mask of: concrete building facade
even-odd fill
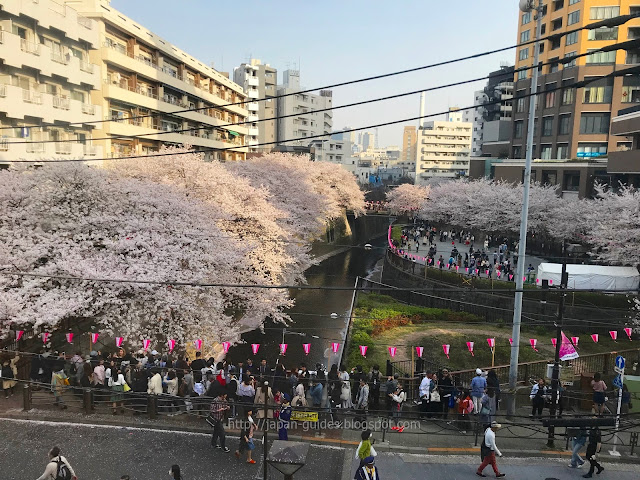
[[[618,111],[617,116],[612,119],[611,130],[611,134],[619,138],[625,139],[624,147],[609,153],[607,169],[608,173],[612,176],[611,184],[615,186],[620,182],[624,184],[633,186],[637,188],[640,187],[640,104]]]
[[[399,166],[406,168],[409,172],[414,173],[415,171],[416,151],[417,141],[417,131],[415,126],[404,126],[403,139],[401,157],[400,156]]]
[[[259,59],[251,59],[249,63],[244,63],[234,69],[234,81],[243,88],[248,97],[249,101],[246,106],[248,113],[247,122],[253,122],[248,125],[248,139],[247,143],[250,152],[269,152],[275,145],[270,143],[276,141],[276,100],[268,97],[275,97],[277,88],[277,69],[267,64],[262,64]],[[255,99],[266,99],[267,100],[257,101]]]
[[[0,68],[0,165],[7,169],[8,164],[1,161],[18,159],[38,161],[55,158],[101,158],[103,153],[102,148],[93,144],[95,125],[82,122],[96,122],[103,118],[102,106],[93,102],[91,96],[101,88],[100,69],[89,56],[99,48],[99,29],[97,24],[66,5],[49,0],[14,0],[0,2],[0,57],[2,61]],[[12,142],[32,142],[55,141],[55,143],[12,144]]]
[[[96,135],[114,138],[101,142],[106,154],[114,157],[141,154],[156,151],[164,144],[189,145],[198,148],[227,149],[223,151],[212,151],[205,154],[206,158],[226,161],[243,160],[248,149],[243,146],[249,130],[246,125],[234,125],[246,121],[249,113],[245,107],[247,97],[242,88],[223,74],[204,64],[111,7],[110,0],[68,0],[82,15],[95,21],[98,25],[100,49],[90,52],[91,62],[99,65],[102,77],[101,90],[92,93],[94,103],[99,104],[110,121],[100,125]],[[136,138],[116,138],[132,134],[147,136]],[[182,110],[196,108],[201,110],[177,113]],[[151,117],[139,119],[131,118],[146,115]]]
[[[319,135],[330,135],[333,127],[333,114],[332,110],[315,113],[308,112],[332,107],[332,90],[322,90],[319,95],[307,93],[296,94],[302,89],[300,85],[300,72],[296,70],[284,70],[283,75],[283,84],[277,88],[277,96],[291,94],[277,99],[277,140],[279,144],[285,143],[290,144],[308,144],[310,140],[304,140],[305,137],[315,137]],[[286,142],[286,140],[295,139],[300,139],[295,142]]]
[[[417,146],[415,180],[415,184],[423,184],[432,178],[457,178],[463,176],[468,176],[471,152],[472,132],[472,123],[466,122],[442,121],[425,122],[417,131]]]
[[[627,52],[619,50],[608,52],[597,52],[564,64],[546,65],[542,69],[538,87],[540,93],[537,102],[533,157],[545,160],[603,158],[629,141],[610,134],[612,113],[625,108],[631,103],[640,101],[640,80],[637,75],[605,79],[597,78],[640,62],[640,50]],[[554,0],[547,2],[543,19],[543,36],[554,35],[597,21],[640,11],[636,0]],[[540,62],[577,55],[640,36],[640,19],[634,19],[619,27],[585,30],[562,36],[555,36],[541,44]],[[511,158],[525,158],[529,98],[523,97],[530,91],[531,70],[516,73],[515,78],[512,125]],[[518,39],[521,44],[535,37],[535,23],[532,12],[519,14]],[[516,68],[532,65],[534,54],[532,44],[518,49],[516,56]],[[555,91],[551,89],[586,79],[596,81],[578,91],[570,88]]]

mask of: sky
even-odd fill
[[[233,72],[233,68],[253,57],[278,69],[280,82],[282,70],[300,68],[302,87],[312,88],[420,66],[517,44],[518,0],[326,0],[322,2],[307,0],[246,0],[239,2],[210,0],[111,0],[112,6],[201,61],[211,64],[219,71]],[[359,83],[332,90],[334,106],[486,76],[499,68],[501,63],[515,64],[515,48],[498,54],[381,80]],[[334,131],[346,127],[357,128],[419,116],[419,93],[407,97],[334,111]],[[444,112],[454,106],[463,107],[473,105],[473,92],[484,88],[484,81],[426,93],[426,114]],[[401,145],[403,125],[418,125],[415,120],[379,128],[379,146]]]

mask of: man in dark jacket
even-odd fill
[[[387,395],[386,396],[386,408],[390,415],[393,410],[393,403],[391,397],[388,395],[396,391],[398,381],[397,380],[398,376],[396,373],[393,377],[389,376],[385,385]]]

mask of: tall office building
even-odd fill
[[[424,184],[431,178],[456,178],[467,176],[469,171],[472,136],[472,123],[452,121],[429,121],[417,130],[417,149],[415,171],[415,184]]]
[[[92,94],[101,88],[100,68],[90,61],[90,53],[100,46],[99,25],[69,7],[49,0],[14,0],[3,2],[0,12],[0,57],[3,63],[0,78],[0,168],[9,167],[1,161],[20,159],[36,161],[57,158],[100,158],[103,154],[102,149],[91,144],[96,124],[86,123],[103,120],[102,106],[92,103]],[[14,142],[55,140],[56,143],[10,144]]]
[[[403,139],[401,155],[399,160],[398,165],[412,174],[415,172],[416,152],[417,139],[416,126],[404,126]]]
[[[254,99],[276,97],[277,81],[277,70],[268,64],[262,64],[259,59],[251,59],[249,63],[244,63],[234,69],[234,81],[243,87],[250,101],[247,105],[248,115],[247,121],[252,123],[248,125],[248,144],[251,152],[268,152],[274,147],[276,139],[276,99],[258,101]]]
[[[319,135],[331,135],[333,123],[333,114],[332,110],[314,113],[313,111],[332,107],[332,90],[322,90],[319,95],[307,93],[296,93],[303,89],[300,85],[300,71],[288,69],[283,72],[283,84],[277,88],[277,95],[293,94],[277,98],[277,116],[276,133],[278,144],[289,145],[308,145],[310,140],[303,140],[307,137],[316,137]],[[285,142],[291,139],[300,139],[293,142]]]
[[[362,133],[362,138],[361,143],[363,151],[371,150],[375,149],[375,133],[367,131]]]
[[[534,141],[534,159],[565,159],[606,157],[609,152],[627,148],[631,139],[610,135],[611,118],[618,111],[640,100],[640,79],[638,75],[596,80],[601,76],[640,62],[640,50],[627,52],[619,51],[598,52],[562,65],[543,65],[538,87],[540,92],[587,79],[596,79],[594,83],[578,90],[572,89],[543,93],[538,96]],[[640,11],[636,0],[555,0],[547,2],[543,18],[543,36],[554,35],[540,45],[540,62],[577,55],[640,36],[640,18],[618,27],[579,31],[563,36],[555,35],[596,21]],[[529,98],[524,97],[530,90],[531,69],[516,74],[511,149],[511,158],[525,158]],[[535,21],[532,12],[519,14],[518,38],[520,43],[533,39],[535,35]],[[516,68],[532,65],[534,54],[532,44],[518,49],[516,56]]]
[[[115,156],[142,154],[158,150],[162,144],[186,144],[195,147],[206,147],[229,150],[213,151],[206,154],[206,158],[230,161],[244,159],[247,151],[244,143],[249,129],[244,125],[233,125],[247,120],[248,112],[243,105],[227,105],[246,102],[246,96],[242,88],[224,75],[191,56],[110,6],[110,0],[68,0],[82,15],[95,21],[99,32],[99,49],[88,52],[91,62],[99,65],[103,80],[101,90],[92,92],[93,102],[100,105],[108,118],[114,120],[100,125],[101,130],[95,134],[114,138],[102,142],[106,153]],[[122,138],[127,135],[148,135],[140,138]],[[202,110],[178,113],[182,110],[195,108]],[[140,120],[131,117],[154,115]]]

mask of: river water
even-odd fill
[[[282,341],[283,325],[266,322],[264,333],[256,330],[243,334],[242,338],[246,343],[230,348],[229,357],[234,363],[251,357],[256,365],[265,357],[269,365],[273,367],[278,359],[287,369],[296,368],[302,362],[306,363],[310,370],[318,361],[326,365],[325,355],[332,342],[343,343],[344,332],[353,294],[353,290],[292,290],[291,295],[295,300],[295,305],[289,312],[293,322],[287,327],[288,331],[307,333],[306,337],[288,333],[284,337],[288,347],[285,357],[279,357],[279,345]],[[386,235],[369,241],[374,248],[367,250],[360,248],[350,248],[346,251],[331,257],[306,271],[308,284],[313,286],[354,287],[356,276],[365,277],[375,274],[381,266],[386,244]],[[259,350],[256,356],[252,355],[251,346],[254,342],[260,344]],[[311,343],[309,356],[304,355],[303,343]],[[338,318],[331,318],[331,313],[338,313]],[[321,338],[310,338],[311,334]],[[337,362],[332,359],[331,363]]]

